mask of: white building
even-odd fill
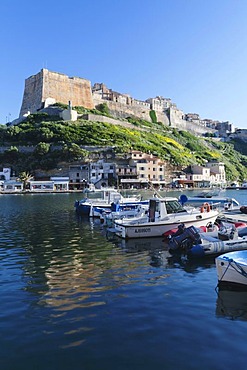
[[[29,182],[30,186],[30,191],[37,192],[50,192],[54,190],[54,181],[31,181]]]
[[[57,191],[68,191],[69,189],[69,177],[51,177],[50,180],[54,182],[54,190]]]
[[[103,160],[98,160],[100,161],[94,162],[89,164],[89,183],[95,184],[96,188],[100,188],[102,186],[112,186],[116,180],[116,167],[115,163],[108,163]]]
[[[10,192],[21,192],[23,189],[23,183],[15,180],[8,180],[3,182],[2,187],[3,191],[7,193]]]
[[[223,162],[212,161],[207,163],[206,162],[206,166],[195,165],[191,165],[191,172],[186,174],[187,180],[193,181],[192,182],[194,183],[194,187],[208,187],[212,185],[224,185],[226,182],[225,167]]]
[[[2,180],[9,181],[11,176],[11,169],[9,168],[4,168],[0,169],[0,179]]]
[[[210,175],[210,168],[198,165],[191,165],[191,172],[187,174],[187,180],[189,180],[193,182],[194,183],[194,187],[209,187],[210,185],[211,180]]]
[[[219,162],[213,161],[212,162],[208,162],[206,165],[210,168],[211,184],[217,184],[222,185],[226,184],[226,177],[225,170],[225,166],[223,162]]]
[[[171,99],[169,98],[165,98],[161,96],[157,96],[154,98],[150,98],[145,101],[150,104],[150,108],[158,112],[163,112],[167,109],[172,105]]]
[[[51,177],[50,180],[46,181],[41,181],[37,180],[33,181],[29,181],[30,187],[30,191],[35,192],[44,192],[63,191],[68,191],[69,189],[69,177]]]

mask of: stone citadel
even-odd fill
[[[82,106],[89,109],[95,108],[98,104],[106,103],[112,116],[117,119],[123,119],[129,117],[135,117],[152,122],[150,112],[155,110],[157,121],[169,126],[197,133],[202,135],[206,133],[225,132],[233,132],[233,126],[228,122],[221,122],[208,119],[201,120],[197,113],[185,113],[177,108],[176,104],[171,101],[171,99],[158,96],[142,101],[134,98],[127,94],[120,93],[107,88],[105,84],[101,83],[95,83],[92,88],[90,81],[86,79],[77,77],[70,77],[64,74],[50,71],[47,69],[41,69],[41,71],[35,75],[31,76],[25,80],[25,86],[22,104],[18,121],[20,122],[23,117],[47,107],[57,102],[66,104],[70,101],[75,106]]]

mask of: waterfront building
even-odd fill
[[[191,165],[186,175],[186,179],[190,181],[193,187],[198,187],[196,188],[205,187],[209,187],[213,185],[217,185],[220,186],[225,185],[226,181],[225,167],[223,162],[213,161],[212,162],[208,162],[204,165],[206,166],[195,165]]]
[[[12,193],[19,192],[23,191],[23,183],[15,180],[6,180],[8,181],[4,181],[1,187],[3,191],[3,192],[10,193],[8,192]]]
[[[69,186],[70,190],[83,190],[87,185],[90,181],[89,180],[89,163],[83,163],[85,164],[70,165],[69,168]]]
[[[163,187],[166,185],[165,176],[165,163],[161,159],[151,154],[144,153],[141,151],[134,150],[130,152],[130,157],[128,161],[125,165],[118,166],[117,173],[119,180],[118,182],[121,183],[122,187],[128,188],[132,187],[141,188],[150,186],[150,184],[157,187]]]

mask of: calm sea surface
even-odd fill
[[[194,262],[172,260],[162,239],[143,239],[126,242],[106,234],[100,223],[76,218],[73,206],[75,200],[81,198],[79,194],[0,195],[0,297],[0,370],[68,370],[95,370],[196,369],[224,370],[229,369],[246,369],[247,347],[247,292],[216,292],[217,280],[214,259]],[[224,192],[243,203],[247,203],[247,190]]]

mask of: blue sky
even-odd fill
[[[83,77],[90,80],[92,84],[103,81],[109,88],[122,93],[129,93],[132,97],[142,100],[159,95],[169,98],[185,113],[198,113],[200,117],[223,121],[229,121],[238,127],[247,129],[246,103],[247,73],[247,0],[90,0],[45,0],[41,1],[25,0],[0,0],[0,43],[1,47],[0,72],[0,124],[18,117],[22,100],[25,79],[45,68],[71,76]]]

